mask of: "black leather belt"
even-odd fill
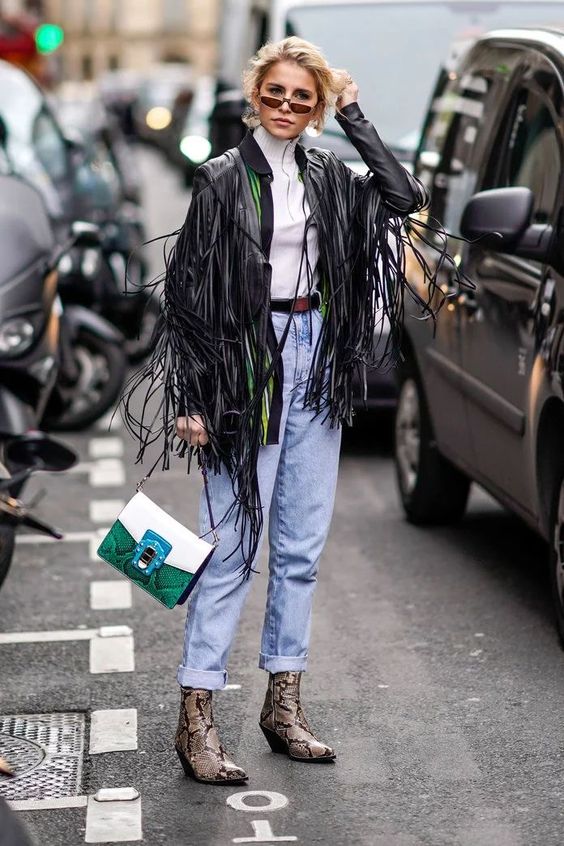
[[[320,292],[314,291],[312,295],[308,295],[292,299],[271,299],[271,311],[289,313],[291,312],[298,313],[313,309],[319,308],[321,301]]]

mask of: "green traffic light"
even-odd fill
[[[46,24],[39,25],[35,33],[35,41],[37,49],[40,53],[49,53],[58,49],[64,41],[64,32],[62,28],[55,24]]]

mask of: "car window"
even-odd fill
[[[486,117],[495,79],[493,71],[471,70],[455,78],[444,76],[442,92],[438,86],[424,133],[418,159],[418,175],[431,191],[431,216],[442,221],[448,232],[459,235],[459,225],[464,205],[474,191],[478,176],[474,153],[479,134]]]
[[[65,178],[67,174],[68,162],[67,148],[58,128],[49,114],[42,110],[36,117],[32,129],[32,141],[37,157],[53,181],[57,182]]]
[[[508,126],[501,148],[497,150],[498,164],[493,166],[494,175],[490,178],[488,187],[502,187],[517,186],[530,188],[534,193],[533,223],[545,223],[551,220],[559,188],[559,178],[562,167],[562,152],[554,106],[542,91],[523,87],[516,95],[510,107]]]

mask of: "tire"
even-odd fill
[[[46,429],[54,431],[77,431],[87,428],[100,418],[116,403],[125,381],[127,369],[127,359],[124,351],[117,344],[109,342],[85,328],[81,328],[73,345],[73,351],[80,369],[80,374],[77,384],[67,392],[70,398],[62,413],[57,416],[47,415],[43,422]]]
[[[549,572],[552,596],[557,628],[561,646],[564,650],[564,478],[556,489],[556,493],[551,511],[551,528],[549,554]]]
[[[413,365],[407,365],[400,376],[400,387],[396,413],[394,437],[394,456],[398,489],[407,520],[415,525],[449,524],[461,519],[466,509],[471,483],[470,479],[439,453],[435,442],[429,413],[420,378]]]
[[[4,521],[3,518],[0,518],[0,588],[6,577],[12,561],[15,545],[15,540],[16,526]]]

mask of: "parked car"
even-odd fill
[[[479,39],[454,72],[441,78],[433,95],[414,169],[431,191],[431,215],[474,242],[450,241],[450,251],[458,266],[475,283],[475,289],[456,290],[446,267],[442,273],[442,286],[452,296],[438,317],[435,339],[425,323],[407,321],[396,423],[395,461],[400,493],[407,518],[415,524],[446,523],[462,518],[473,479],[542,535],[550,543],[550,570],[559,634],[564,643],[564,250],[562,222],[564,201],[564,28],[498,30]]]
[[[80,152],[83,158],[89,158],[91,162],[95,163],[111,194],[119,192],[121,201],[128,201],[139,204],[141,200],[141,182],[136,152],[128,141],[121,128],[117,117],[105,105],[97,90],[88,83],[67,83],[58,89],[54,107],[57,118],[67,138],[79,133],[83,148]]]
[[[166,145],[166,139],[174,117],[178,121],[183,110],[185,115],[193,94],[192,68],[181,63],[162,63],[151,68],[140,83],[132,111],[135,132],[138,138],[164,149]]]
[[[214,104],[215,82],[213,77],[204,75],[195,80],[194,95],[189,107],[182,120],[178,122],[167,140],[167,156],[182,172],[184,182],[186,186],[191,186],[195,172],[198,166],[210,158],[212,148],[210,137],[210,116]]]

